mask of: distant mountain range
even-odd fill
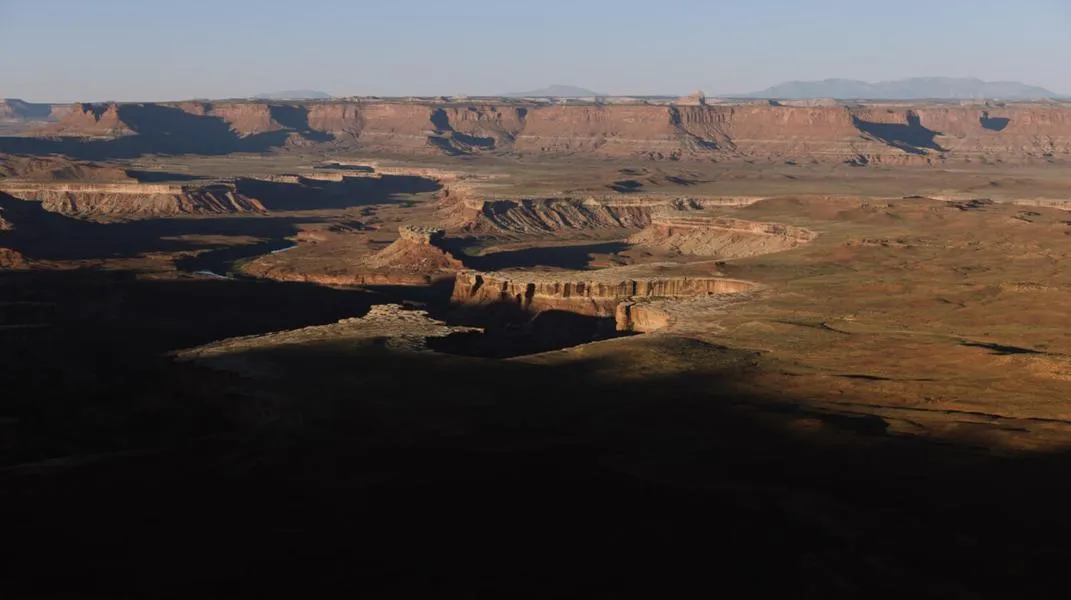
[[[515,92],[502,95],[506,97],[547,97],[566,98],[593,97],[603,95],[591,90],[574,86],[566,85],[551,85],[551,86],[527,92]]]
[[[1018,100],[1053,98],[1060,96],[1046,89],[1017,82],[988,82],[972,78],[926,77],[874,83],[848,79],[828,79],[820,81],[796,81],[783,83],[764,90],[736,97],[775,99],[812,99],[817,98],[895,100],[935,99],[995,99]]]
[[[286,90],[274,92],[258,94],[253,98],[264,100],[306,100],[331,99],[332,96],[322,91],[314,90]]]

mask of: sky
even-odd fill
[[[0,96],[47,102],[126,100],[139,101],[240,97],[278,90],[317,89],[335,95],[493,95],[560,84],[577,85],[605,94],[684,94],[699,88],[709,95],[752,92],[784,81],[841,78],[875,81],[920,76],[978,77],[987,80],[1015,80],[1071,95],[1071,3],[1067,0],[722,0],[0,0]]]

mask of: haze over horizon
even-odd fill
[[[142,101],[242,97],[288,89],[315,89],[337,96],[495,95],[566,83],[613,95],[685,94],[697,88],[712,96],[749,93],[785,82],[842,78],[871,82],[926,76],[975,77],[988,81],[1018,81],[1071,95],[1071,74],[1057,67],[1071,60],[1071,48],[1062,42],[1071,23],[1071,7],[1058,0],[1025,0],[1014,7],[996,0],[950,0],[936,4],[917,2],[915,10],[896,10],[844,0],[719,2],[668,0],[653,15],[649,4],[634,0],[577,2],[546,0],[536,10],[529,4],[478,1],[447,6],[430,0],[343,3],[312,0],[297,5],[274,0],[219,2],[188,0],[178,12],[169,4],[116,0],[88,3],[65,0],[0,0],[0,96],[43,102],[102,101]]]

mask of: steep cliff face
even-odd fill
[[[1050,106],[1027,109],[999,109],[952,108],[940,110],[923,108],[915,111],[922,125],[938,133],[936,140],[948,155],[961,159],[1001,160],[1014,162],[1026,159],[1044,159],[1071,154],[1071,109]]]
[[[636,105],[632,106],[555,106],[534,108],[528,111],[524,130],[517,135],[516,149],[523,153],[593,154],[611,156],[624,156],[642,154],[663,157],[679,155],[682,149],[679,130],[673,124],[669,107]]]
[[[287,129],[275,120],[271,106],[266,104],[245,102],[231,102],[209,103],[187,102],[173,105],[183,111],[194,116],[218,118],[227,124],[233,132],[240,136],[246,136]]]
[[[317,103],[308,106],[307,121],[311,130],[323,132],[337,138],[355,139],[359,136],[365,125],[364,118],[360,105],[355,103]]]
[[[465,136],[479,140],[490,140],[498,147],[504,147],[513,143],[519,133],[525,129],[528,110],[522,107],[489,105],[471,105],[463,107],[452,106],[433,110],[431,116],[433,124],[439,131],[453,132],[458,136]]]
[[[611,317],[616,315],[618,305],[628,300],[638,298],[678,298],[737,293],[754,289],[756,285],[749,282],[715,277],[641,277],[635,277],[613,272],[559,274],[549,275],[533,274],[517,277],[500,273],[480,273],[465,270],[457,275],[451,301],[457,305],[478,305],[511,304],[526,311],[564,310],[590,316]]]
[[[659,305],[653,303],[635,302],[626,301],[618,304],[615,310],[615,323],[617,331],[625,331],[635,333],[649,333],[668,327],[672,322],[672,316]]]
[[[133,129],[119,117],[119,105],[114,103],[96,104],[84,103],[73,105],[62,111],[58,122],[46,126],[38,130],[38,134],[47,135],[82,137],[98,137],[113,138],[133,134]]]
[[[264,207],[256,200],[240,194],[230,185],[220,184],[201,187],[128,183],[91,184],[0,183],[0,191],[20,199],[40,202],[46,210],[72,216],[85,217],[107,216],[136,217],[188,214],[212,214],[263,211]]]
[[[364,125],[360,133],[360,143],[364,146],[419,154],[433,152],[434,148],[430,145],[429,138],[433,131],[429,107],[415,104],[365,104],[360,107]]]
[[[685,104],[544,105],[479,102],[460,104],[378,101],[286,103],[238,102],[138,105],[140,124],[124,121],[123,105],[74,105],[58,122],[40,131],[48,135],[112,137],[139,131],[165,132],[176,111],[213,121],[242,137],[273,132],[292,132],[300,144],[355,144],[369,150],[416,155],[502,153],[526,155],[575,155],[685,160],[737,160],[927,165],[951,161],[999,160],[1011,163],[1071,158],[1071,106],[1028,103],[996,107],[979,106],[876,104],[869,105]],[[210,122],[197,124],[209,132]]]

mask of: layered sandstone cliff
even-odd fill
[[[483,273],[464,271],[457,275],[452,296],[452,303],[462,306],[507,304],[532,313],[550,310],[562,310],[595,317],[615,317],[620,303],[643,298],[681,298],[738,293],[755,289],[755,283],[718,277],[656,275],[640,270],[624,268],[588,273],[523,274]]]
[[[685,213],[714,207],[745,206],[761,200],[761,197],[736,196],[724,197],[613,196],[601,199],[591,198],[534,198],[486,200],[464,193],[457,193],[447,190],[440,205],[440,213],[445,224],[465,232],[501,236],[524,236],[546,234],[580,234],[602,230],[629,231],[641,229],[650,225],[657,215],[669,213]]]
[[[257,200],[238,193],[232,185],[220,184],[200,186],[161,185],[133,183],[96,183],[92,184],[1,182],[0,191],[20,199],[40,202],[46,210],[72,216],[85,217],[109,216],[130,217],[190,214],[210,214],[263,211],[264,207]]]
[[[549,105],[504,102],[433,103],[386,101],[341,101],[297,103],[255,102],[74,105],[59,122],[42,131],[49,135],[112,137],[133,133],[165,135],[186,121],[181,114],[198,119],[196,125],[210,130],[213,122],[240,138],[266,133],[291,132],[301,144],[351,144],[368,150],[405,154],[448,154],[579,155],[686,160],[739,160],[813,162],[850,162],[854,164],[934,164],[950,161],[1047,161],[1071,156],[1071,105],[1028,103],[996,106],[936,104],[806,105],[706,103],[692,101],[663,105],[640,103]]]
[[[42,135],[52,135],[82,137],[94,137],[113,138],[132,134],[134,131],[128,123],[119,118],[119,105],[114,103],[98,104],[84,103],[73,105],[62,111],[59,121],[53,124],[45,126],[36,132]]]

